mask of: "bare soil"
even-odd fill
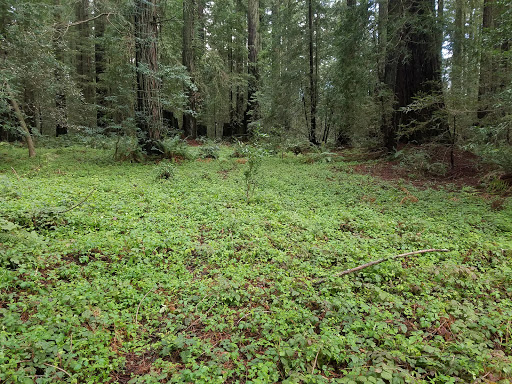
[[[426,172],[413,172],[408,168],[400,164],[399,160],[391,160],[381,159],[377,162],[372,161],[365,164],[358,164],[352,167],[356,173],[363,174],[368,174],[374,177],[389,181],[393,181],[404,180],[420,188],[445,186],[450,184],[459,188],[466,186],[470,186],[476,188],[481,187],[483,178],[490,172],[490,168],[482,163],[479,157],[467,151],[457,150],[454,151],[454,168],[451,167],[451,157],[450,148],[440,146],[428,149],[432,159],[437,162],[445,164],[447,171],[445,175],[434,174],[430,174]],[[410,151],[419,150],[425,151],[425,148],[419,147],[409,147]]]

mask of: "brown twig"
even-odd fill
[[[107,12],[109,13],[102,13],[88,19],[78,21],[66,24],[66,32],[69,27],[78,25],[90,22],[91,21],[93,21],[103,16],[107,16],[107,18],[114,13],[111,12]]]
[[[83,200],[69,208],[62,211],[56,212],[59,214],[67,213],[68,212],[76,208],[84,203],[92,194],[92,193],[96,191],[96,189],[93,189]]]
[[[315,357],[315,359],[313,363],[311,374],[312,376],[314,373],[314,371],[316,367],[318,357],[320,352],[322,348],[320,347]]]
[[[139,303],[136,311],[135,322],[135,324],[138,324],[138,315],[140,308],[140,307],[142,303],[149,294],[157,288],[158,288],[158,285],[156,285],[156,286],[149,290],[144,296]]]
[[[13,172],[17,178],[18,182],[20,179],[20,178],[16,170],[12,167],[11,168]]]
[[[42,363],[47,366],[52,367],[66,374],[70,377],[72,378],[73,377],[70,373],[63,369],[57,366],[51,365],[52,364]]]
[[[358,271],[369,267],[375,265],[382,263],[382,262],[414,255],[433,252],[449,252],[449,249],[426,249],[424,250],[420,250],[401,254],[377,260],[361,265],[357,267],[342,271],[335,274],[334,277],[338,277]],[[323,278],[315,281],[316,284],[321,283],[327,280],[327,278]]]

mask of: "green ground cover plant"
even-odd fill
[[[40,149],[37,158],[27,160],[23,149],[2,144],[0,158],[0,383],[341,383],[511,383],[512,377],[512,204],[506,199],[499,211],[473,189],[448,186],[423,189],[352,172],[355,162],[342,162],[338,156],[326,161],[306,162],[302,155],[286,153],[258,158],[257,186],[247,195],[247,160],[232,157],[232,148],[220,147],[218,158],[208,161],[185,160],[172,163],[114,161],[112,151],[80,147]],[[450,253],[433,253],[387,262],[338,278],[336,273],[376,259],[425,248],[448,248]],[[180,154],[190,153],[180,145]]]

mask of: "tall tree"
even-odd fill
[[[56,62],[54,73],[56,88],[55,100],[56,110],[56,136],[68,133],[67,101],[64,87],[65,65],[64,58],[64,54],[66,50],[66,44],[64,40],[64,34],[65,30],[62,17],[62,7],[61,0],[55,0],[54,16],[55,22],[53,41],[53,45]]]
[[[195,25],[197,9],[197,4],[196,0],[183,0],[183,27],[182,50],[182,63],[187,69],[193,84],[195,67],[194,58],[194,47]],[[194,115],[196,108],[196,93],[194,88],[191,87],[187,90],[189,103],[189,111],[186,111],[183,115],[183,128],[185,135],[192,138],[196,138],[197,134],[197,123]]]
[[[441,60],[438,48],[438,39],[436,17],[434,2],[430,0],[389,0],[388,18],[388,37],[395,36],[389,41],[393,44],[388,46],[385,69],[385,82],[394,95],[394,106],[390,119],[385,119],[382,128],[384,143],[388,150],[393,150],[396,146],[399,133],[408,141],[422,141],[430,139],[446,131],[447,123],[443,117],[436,114],[444,107],[441,78]]]
[[[105,112],[107,107],[106,102],[106,97],[107,95],[106,88],[103,83],[103,77],[106,69],[105,44],[105,17],[99,17],[94,20],[94,50],[95,84],[96,117],[96,124],[98,128],[102,129],[106,128]],[[94,0],[95,12],[101,14],[103,10],[102,0]]]
[[[339,146],[347,144],[364,129],[361,123],[366,123],[364,107],[370,100],[370,83],[375,84],[376,78],[369,81],[370,74],[375,72],[374,68],[375,64],[369,60],[372,55],[368,48],[371,44],[369,29],[369,0],[360,1],[358,5],[355,0],[348,0],[345,7],[341,7],[341,12],[339,26],[336,31],[337,38],[335,42],[336,62],[334,83],[336,87],[335,103],[336,107],[336,118],[339,126],[336,137],[336,141]]]
[[[92,32],[91,25],[87,20],[90,16],[91,12],[89,0],[79,0],[76,4],[76,16],[78,32],[76,63],[76,67],[78,78],[78,82],[83,94],[85,102],[89,104],[93,104],[95,100],[94,80],[93,59],[92,55],[91,32]]]
[[[248,81],[247,104],[244,116],[243,134],[248,134],[248,123],[258,120],[259,116],[257,95],[259,80],[258,57],[259,47],[260,43],[259,38],[259,0],[248,0],[247,20],[248,30]]]
[[[159,94],[161,83],[158,74],[158,52],[157,48],[158,36],[157,0],[135,0],[135,15],[134,19],[135,35],[135,58],[137,77],[136,123],[140,136],[139,140],[142,147],[147,153],[153,152],[156,143],[161,139],[162,129],[162,107]]]
[[[478,97],[479,103],[479,108],[477,116],[480,120],[484,119],[489,113],[492,107],[492,99],[495,95],[497,91],[498,79],[498,64],[495,56],[492,51],[496,48],[495,44],[492,44],[492,38],[491,36],[495,27],[495,23],[497,8],[496,0],[484,0],[483,5],[483,13],[482,26],[485,44],[491,43],[492,49],[483,49],[480,66],[480,77]]]
[[[308,29],[309,65],[309,80],[310,114],[309,141],[317,146],[318,142],[316,138],[317,98],[318,91],[317,90],[317,83],[315,66],[314,49],[315,44],[313,19],[314,15],[313,10],[313,0],[307,0],[308,4],[308,17],[307,15]]]

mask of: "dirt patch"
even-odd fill
[[[189,146],[196,147],[203,145],[198,141],[194,139],[186,139],[186,141]]]
[[[431,159],[437,163],[442,164],[447,171],[444,175],[430,173],[427,171],[414,170],[397,160],[389,160],[383,159],[376,163],[354,165],[352,168],[355,173],[366,174],[388,181],[394,181],[403,180],[419,188],[434,187],[438,187],[450,184],[460,188],[466,186],[477,187],[481,186],[482,179],[489,170],[481,163],[480,158],[470,152],[459,150],[455,150],[453,154],[453,169],[451,166],[451,152],[449,148],[441,147],[429,148],[428,152]],[[408,148],[411,151],[426,151],[421,147]]]
[[[114,373],[111,377],[111,383],[116,383],[125,384],[129,382],[133,377],[142,376],[150,372],[153,364],[157,357],[157,354],[153,351],[147,351],[149,352],[138,355],[134,353],[130,353],[124,356],[126,360],[125,367],[123,372]]]

